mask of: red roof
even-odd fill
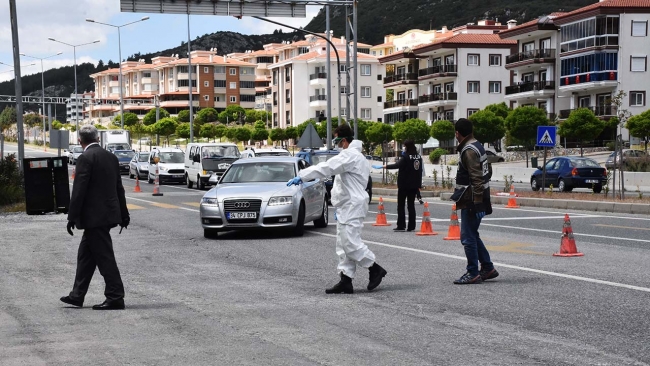
[[[646,0],[603,0],[605,1],[600,1],[585,7],[577,9],[573,11],[564,14],[557,18],[564,18],[573,15],[601,8],[645,8],[650,10],[650,1]]]

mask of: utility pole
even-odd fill
[[[332,149],[331,141],[332,129],[331,112],[332,108],[331,101],[331,94],[332,90],[331,85],[331,70],[330,49],[330,45],[331,44],[327,43],[326,48],[326,68],[327,80],[326,84],[327,90],[326,94],[327,102],[327,123],[326,142],[326,146],[327,150]],[[326,4],[326,37],[330,40],[330,6]]]
[[[18,143],[18,161],[20,172],[24,171],[23,161],[24,157],[24,146],[23,115],[22,92],[21,72],[18,30],[17,19],[16,4],[16,0],[9,0],[11,26],[12,34],[13,53],[14,63],[15,87],[16,108]]]
[[[188,15],[187,13],[187,21],[188,43],[187,41],[188,49],[188,66],[189,98],[189,107],[190,129],[190,143],[193,143],[194,141],[193,120],[194,122],[193,113],[193,100],[192,95],[193,91],[192,80],[192,74],[191,51],[190,26],[190,20],[189,1],[187,4]],[[197,76],[197,92],[198,90],[198,74]]]

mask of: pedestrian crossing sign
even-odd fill
[[[537,140],[536,146],[543,147],[555,147],[556,141],[556,126],[538,126],[537,136]]]

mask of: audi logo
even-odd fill
[[[234,208],[249,208],[250,206],[250,202],[235,202],[233,205]]]

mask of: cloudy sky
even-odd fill
[[[100,40],[100,43],[77,47],[77,63],[118,60],[118,41],[117,30],[112,27],[86,22],[87,18],[106,23],[120,25],[148,16],[149,20],[121,28],[122,59],[137,52],[148,53],[174,47],[187,40],[187,15],[120,13],[119,0],[16,0],[20,51],[25,54],[37,57],[46,57],[60,52],[64,54],[44,60],[44,68],[47,69],[74,64],[73,48],[47,40],[53,38],[74,45]],[[231,31],[247,34],[265,34],[273,32],[278,26],[250,18],[236,19],[232,17],[216,16],[191,16],[191,39],[218,31]],[[9,1],[3,0],[0,4],[0,63],[0,81],[11,80],[13,76],[12,67],[3,64],[13,65],[11,26],[9,12]],[[275,20],[294,26],[305,26],[318,11],[318,7],[308,7],[307,18],[283,18]],[[23,75],[40,73],[40,61],[26,57],[21,57],[21,65],[37,64],[21,68]]]

